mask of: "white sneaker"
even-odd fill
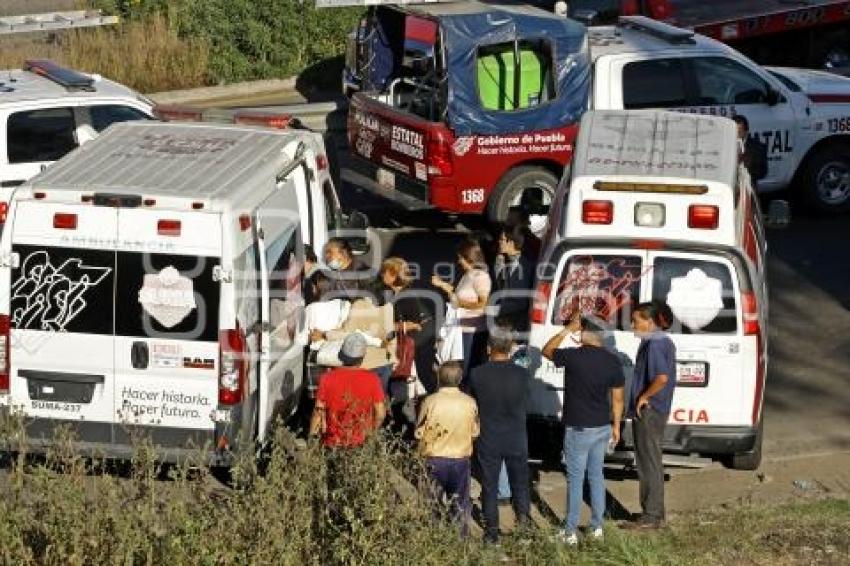
[[[596,527],[598,528],[593,529],[591,533],[591,538],[594,540],[599,541],[603,540],[604,536],[604,533],[602,528],[600,527]]]
[[[562,544],[570,546],[578,546],[578,535],[574,532],[568,532],[562,529],[563,530],[559,530],[556,536],[556,541]]]

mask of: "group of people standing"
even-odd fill
[[[530,481],[526,420],[528,387],[531,377],[523,364],[514,361],[518,338],[528,331],[531,288],[540,244],[519,215],[519,221],[507,224],[498,231],[496,258],[490,270],[480,243],[467,239],[457,249],[457,263],[461,272],[456,284],[433,276],[431,284],[444,293],[459,333],[459,347],[437,367],[437,389],[420,402],[411,430],[431,473],[435,496],[446,502],[465,535],[471,515],[470,482],[475,471],[480,481],[484,535],[487,542],[499,541],[499,499],[508,491],[519,525],[530,524]],[[417,373],[408,347],[417,348],[416,336],[430,319],[417,294],[407,292],[412,280],[408,264],[401,258],[387,258],[380,267],[378,280],[364,286],[351,251],[343,241],[332,241],[324,251],[325,264],[335,272],[329,275],[317,270],[307,278],[314,303],[331,300],[331,296],[350,300],[348,315],[338,331],[313,330],[310,342],[339,340],[338,356],[341,366],[329,369],[319,381],[310,429],[328,448],[355,447],[384,423],[393,380]],[[564,371],[563,460],[568,476],[568,512],[561,535],[565,543],[576,545],[584,482],[590,485],[592,515],[589,533],[601,539],[605,504],[603,464],[607,448],[618,444],[627,400],[622,364],[605,346],[605,326],[577,311],[566,327],[547,342],[541,353]],[[628,416],[632,418],[642,514],[629,528],[658,528],[664,521],[664,482],[661,447],[675,383],[675,347],[665,331],[673,320],[668,307],[656,302],[637,305],[632,314],[633,330],[641,339],[628,400]],[[376,316],[390,325],[375,322]],[[400,346],[400,336],[408,346]]]

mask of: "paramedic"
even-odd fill
[[[676,346],[665,331],[672,325],[673,317],[669,307],[659,300],[638,305],[632,314],[632,323],[635,334],[642,339],[636,357],[629,406],[629,415],[633,421],[636,466],[639,478],[639,496],[642,513],[637,521],[623,526],[630,529],[657,529],[663,526],[665,518],[664,493],[664,470],[662,460],[662,444],[665,426],[669,416],[676,379]]]

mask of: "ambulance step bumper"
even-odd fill
[[[737,454],[752,450],[755,444],[758,428],[749,426],[707,426],[673,425],[668,424],[665,429],[663,444],[664,451],[673,453],[688,454],[716,455]],[[634,446],[632,427],[627,425],[623,440],[627,446]]]

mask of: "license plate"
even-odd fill
[[[395,174],[392,172],[385,169],[379,168],[376,174],[376,181],[380,187],[389,190],[395,190]]]
[[[679,362],[677,365],[677,385],[703,386],[707,384],[708,372],[708,364],[704,362]]]

